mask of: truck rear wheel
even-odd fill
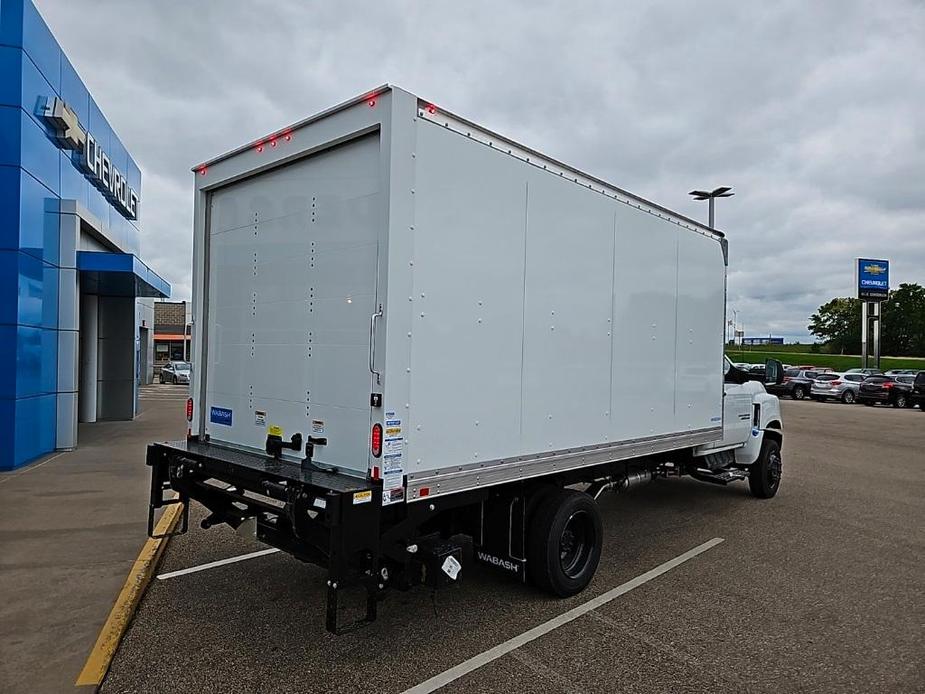
[[[588,585],[597,569],[601,555],[603,535],[601,518],[595,501],[587,494],[570,489],[562,489],[542,499],[531,522],[526,553],[528,574],[533,584],[560,597],[566,597],[579,593]]]
[[[780,446],[776,440],[766,437],[763,442],[759,458],[751,466],[749,472],[749,490],[752,495],[758,498],[766,499],[774,497],[779,489],[782,470],[782,460]]]

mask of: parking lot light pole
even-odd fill
[[[720,197],[730,197],[734,195],[731,187],[723,186],[715,189],[709,192],[698,190],[691,191],[689,194],[696,200],[709,200],[709,228],[714,229],[714,199]]]

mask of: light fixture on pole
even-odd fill
[[[714,228],[714,199],[720,197],[730,197],[734,195],[731,187],[722,186],[717,188],[710,192],[698,190],[691,191],[689,194],[699,201],[704,200],[709,200],[709,228]]]

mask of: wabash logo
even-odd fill
[[[516,574],[520,572],[521,565],[519,563],[489,554],[483,551],[477,551],[477,555],[480,561],[488,563]]]

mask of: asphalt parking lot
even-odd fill
[[[101,688],[103,692],[204,691],[243,692],[401,692],[622,584],[716,537],[724,541],[661,575],[453,681],[440,691],[479,692],[924,691],[925,545],[925,416],[921,411],[783,401],[786,432],[784,480],[779,496],[767,502],[751,498],[744,483],[721,488],[686,479],[661,481],[629,493],[602,497],[606,549],[597,575],[587,592],[567,600],[553,600],[481,567],[467,568],[461,585],[433,594],[425,588],[390,595],[381,605],[377,623],[337,638],[324,630],[324,572],[278,552],[153,582]],[[172,540],[159,570],[161,575],[265,548],[225,527],[200,531],[196,509],[189,534]]]

